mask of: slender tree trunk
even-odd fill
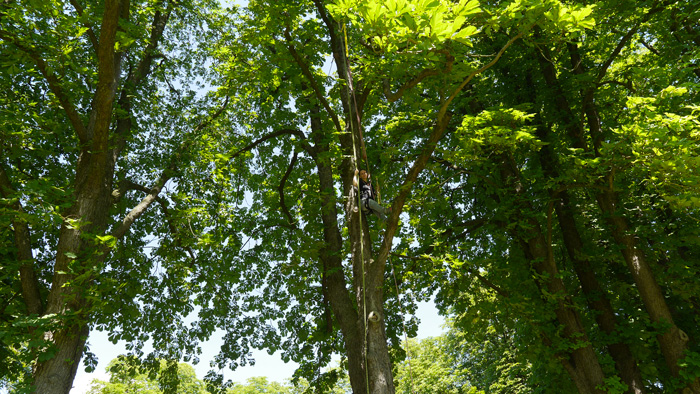
[[[13,219],[13,228],[16,250],[16,258],[20,264],[20,277],[22,293],[22,297],[26,306],[28,315],[41,315],[43,310],[42,300],[40,294],[39,285],[34,266],[34,259],[31,244],[30,230],[28,224],[18,217]],[[0,164],[0,196],[9,200],[14,197],[15,191],[4,168]],[[22,213],[23,209],[18,199],[10,205],[12,210],[18,213]]]

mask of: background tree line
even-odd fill
[[[355,394],[396,392],[395,369],[407,355],[400,341],[402,328],[415,335],[414,304],[435,294],[440,311],[453,317],[461,338],[453,356],[467,366],[469,383],[487,392],[700,392],[698,289],[698,164],[699,3],[695,1],[563,2],[552,0],[479,1],[259,1],[223,6],[215,1],[111,0],[95,3],[70,2],[4,2],[0,7],[0,117],[0,228],[1,284],[0,377],[18,390],[67,394],[80,363],[92,370],[97,362],[89,346],[90,330],[108,331],[112,340],[126,342],[131,358],[197,362],[201,345],[217,328],[226,332],[216,367],[236,367],[250,362],[250,349],[280,350],[283,358],[301,364],[295,375],[317,390],[334,385],[341,375],[326,368],[337,353]],[[352,181],[355,168],[368,168],[392,212],[386,224],[360,211]],[[212,371],[206,378],[209,390],[224,390],[223,378]],[[153,342],[153,354],[142,354],[146,341]]]

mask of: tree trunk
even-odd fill
[[[600,329],[611,337],[615,337],[617,330],[616,317],[606,293],[600,285],[588,260],[584,255],[583,245],[574,220],[568,195],[564,193],[560,196],[560,200],[555,202],[555,209],[560,225],[568,254],[587,300],[590,309],[595,311],[595,318]],[[628,387],[627,393],[641,394],[645,393],[644,384],[638,365],[627,344],[620,342],[616,342],[608,345],[608,351],[615,362],[617,370],[622,380]]]
[[[615,337],[617,330],[616,317],[605,291],[600,285],[585,253],[582,240],[577,228],[568,192],[566,190],[559,192],[550,192],[566,249],[580,283],[590,309],[595,311],[596,321],[601,330],[611,337]],[[615,362],[617,370],[624,383],[628,386],[627,393],[641,394],[645,392],[642,376],[636,361],[627,345],[621,342],[617,342],[608,345],[608,351]],[[544,146],[539,152],[540,162],[545,176],[551,179],[559,179],[558,162],[551,143]],[[551,63],[541,63],[547,84],[551,87],[559,87]],[[550,142],[551,132],[547,126],[541,125],[538,129],[538,136],[542,141]],[[566,105],[565,99],[558,95],[559,105]],[[554,88],[555,92],[561,93],[560,89]],[[541,117],[538,123],[542,122]]]
[[[606,177],[605,191],[597,193],[596,200],[608,223],[614,240],[621,248],[622,255],[639,291],[647,312],[654,323],[669,326],[664,332],[657,335],[661,350],[669,369],[674,377],[679,377],[680,368],[680,362],[683,358],[689,339],[686,333],[678,328],[674,322],[662,291],[655,278],[645,254],[638,246],[637,239],[630,227],[628,220],[617,212],[617,196],[613,189],[614,181],[614,169]],[[602,135],[601,120],[594,101],[595,86],[582,91],[582,107],[587,120],[595,154],[599,157],[599,148],[602,141]],[[575,73],[580,75],[585,73],[584,67],[577,46],[573,44],[568,44],[571,61]],[[700,393],[700,380],[696,379],[686,387],[686,391],[694,393]]]
[[[114,50],[114,46],[120,13],[129,9],[121,9],[119,0],[107,0],[102,21],[98,51],[98,82],[89,123],[86,127],[76,130],[83,145],[77,165],[74,183],[75,202],[66,214],[66,218],[60,231],[52,284],[44,314],[55,314],[58,329],[44,333],[44,339],[51,344],[44,354],[56,353],[46,361],[37,361],[33,371],[33,390],[39,394],[68,394],[81,359],[88,332],[89,306],[85,293],[88,289],[98,261],[98,246],[91,238],[96,234],[104,234],[109,216],[114,162],[109,144],[110,129],[114,99],[119,76],[119,60]]]
[[[644,253],[638,246],[637,238],[633,235],[627,219],[618,214],[616,208],[617,202],[613,192],[597,194],[596,199],[610,226],[613,238],[617,245],[621,246],[621,252],[636,284],[648,313],[654,323],[660,323],[669,327],[657,336],[666,364],[674,377],[678,377],[681,369],[679,363],[683,358],[689,339],[687,335],[675,325],[662,291],[655,278]],[[700,385],[697,380],[688,387],[696,393],[700,393]]]
[[[344,195],[350,196],[345,210],[348,222],[353,272],[352,280],[355,296],[355,306],[351,303],[342,272],[342,244],[337,244],[329,258],[333,263],[328,265],[329,291],[335,294],[331,296],[332,309],[340,324],[344,337],[352,389],[355,394],[393,394],[395,389],[385,330],[383,285],[384,277],[384,264],[375,264],[372,251],[367,220],[357,204],[357,195],[352,186],[354,171],[360,163],[360,154],[365,160],[359,123],[364,102],[362,97],[356,97],[345,49],[344,38],[338,34],[339,24],[328,15],[322,2],[314,1],[315,5],[329,32],[331,48],[338,70],[339,77],[345,81],[341,89],[341,101],[345,117],[346,128],[340,135],[340,143],[346,157],[340,166],[343,182]],[[325,236],[340,242],[340,234],[337,227],[334,202],[324,201],[324,215],[329,215],[324,221],[324,228],[331,233]],[[321,190],[335,190],[329,166],[321,183]],[[369,322],[370,311],[376,318]],[[333,227],[326,226],[326,220]]]
[[[595,393],[602,394],[602,390],[597,388],[604,384],[604,375],[596,354],[592,347],[576,310],[573,306],[569,295],[561,278],[549,244],[536,219],[521,217],[517,219],[526,221],[531,229],[527,238],[522,235],[512,231],[513,237],[521,243],[526,256],[541,279],[537,279],[538,285],[556,298],[555,313],[557,320],[563,327],[563,337],[579,346],[572,346],[567,359],[563,360],[564,366],[581,394]],[[503,155],[499,167],[503,182],[518,196],[523,196],[527,193],[519,179],[518,171],[511,158]],[[535,212],[524,196],[519,202],[523,209],[517,211]]]

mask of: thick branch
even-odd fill
[[[121,12],[126,12],[117,0],[107,0],[105,4],[105,9],[102,21],[97,56],[98,67],[97,74],[97,88],[92,103],[92,112],[90,116],[90,124],[86,132],[86,140],[92,140],[91,149],[101,155],[107,154],[109,147],[109,137],[115,96],[119,78],[119,70],[120,66],[119,59],[114,50]]]
[[[34,269],[34,259],[31,244],[29,227],[25,221],[19,219],[19,215],[24,211],[18,199],[11,203],[12,208],[16,213],[13,219],[13,223],[15,243],[17,250],[17,261],[20,262],[20,278],[23,298],[29,315],[42,315],[43,309],[39,288],[39,284],[36,273]],[[2,165],[0,165],[0,195],[5,199],[12,199],[16,194],[6,173]]]
[[[287,26],[284,31],[284,35],[288,45],[287,46],[290,53],[301,69],[303,75],[307,78],[313,89],[317,98],[331,118],[338,132],[342,130],[337,114],[333,111],[320,88],[307,64],[304,61],[294,47],[291,36],[289,32],[289,26]]]
[[[115,128],[112,156],[115,162],[126,144],[126,138],[132,126],[132,121],[131,106],[132,102],[131,98],[136,88],[151,71],[153,60],[160,56],[155,52],[163,35],[164,30],[171,14],[174,2],[170,2],[164,14],[157,10],[153,18],[150,38],[144,52],[144,56],[139,63],[137,67],[131,70],[122,89],[119,101],[119,106],[126,115],[117,119],[116,130]],[[225,102],[228,103],[228,96]]]
[[[596,83],[598,83],[602,80],[611,64],[621,51],[627,44],[634,35],[638,31],[639,25],[636,25],[625,34],[616,47],[603,64],[600,69],[596,78]]]
[[[614,60],[637,32],[641,24],[646,22],[655,14],[663,10],[668,3],[668,1],[662,3],[658,6],[649,10],[639,22],[624,35],[616,47],[603,64],[599,71],[595,82],[598,83],[602,80]],[[594,90],[594,87],[590,88]]]
[[[386,99],[390,102],[394,102],[401,98],[406,91],[418,85],[421,81],[430,76],[434,76],[443,73],[445,74],[450,72],[453,66],[455,58],[447,51],[441,51],[445,56],[446,60],[446,64],[443,70],[435,69],[425,69],[420,74],[404,85],[399,88],[396,93],[392,93],[388,79],[383,80],[383,92]]]
[[[150,73],[153,60],[159,56],[156,51],[164,31],[173,9],[173,5],[178,2],[169,2],[165,12],[156,11],[152,22],[150,39],[144,51],[145,54],[138,67],[131,72],[127,80],[127,84],[137,85]]]
[[[62,88],[60,80],[54,73],[50,72],[47,63],[38,53],[5,30],[0,30],[0,38],[15,45],[18,49],[25,53],[34,61],[37,68],[45,78],[51,91],[59,101],[76,133],[81,143],[85,143],[89,140],[87,130],[81,119],[77,111]]]
[[[474,71],[466,78],[443,104],[439,110],[437,117],[437,121],[430,136],[426,142],[422,153],[416,160],[407,175],[399,193],[392,204],[392,212],[388,220],[386,233],[378,254],[376,268],[383,270],[390,251],[394,235],[397,230],[399,216],[413,184],[416,180],[434,151],[437,144],[446,129],[452,115],[447,114],[447,109],[459,92],[476,76],[496,64],[507,48],[511,46],[516,40],[523,36],[524,32],[521,31],[504,45],[491,62]]]
[[[112,235],[118,239],[122,238],[128,231],[137,218],[141,216],[158,197],[164,186],[172,177],[179,165],[183,154],[189,149],[190,141],[185,141],[180,146],[171,160],[167,168],[164,169],[160,177],[148,191],[147,196],[125,216],[120,225],[112,231]],[[206,127],[214,120],[221,115],[228,104],[228,96],[223,105],[218,109],[216,113],[206,120],[201,122],[194,130],[192,134],[196,134],[205,127]],[[131,184],[136,188],[141,186]]]
[[[480,74],[496,64],[505,51],[517,40],[523,36],[525,31],[522,31],[513,37],[504,45],[490,62],[469,74],[465,79],[443,104],[440,109],[437,118],[439,123],[445,115],[450,104],[463,89],[476,75]]]
[[[452,116],[444,116],[435,125],[431,134],[426,142],[422,154],[418,157],[409,171],[402,186],[392,205],[392,211],[388,219],[386,232],[377,257],[375,268],[383,272],[393,241],[393,237],[397,230],[399,216],[414,183],[432,155],[438,142],[443,135]],[[383,277],[383,275],[375,275],[372,277]]]
[[[165,171],[163,175],[159,178],[151,189],[149,189],[147,196],[143,198],[141,202],[126,215],[119,226],[113,230],[111,235],[120,240],[128,231],[137,218],[143,214],[154,201],[156,201],[165,184],[171,179],[171,175],[165,175],[172,173],[169,171]]]

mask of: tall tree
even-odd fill
[[[557,293],[538,285],[549,306],[564,301],[579,313],[580,322],[606,374],[604,389],[628,392],[696,390],[697,345],[692,342],[696,326],[688,316],[687,286],[692,287],[697,244],[670,235],[683,222],[684,233],[696,233],[697,227],[684,222],[694,211],[688,192],[694,182],[685,170],[694,166],[693,123],[697,112],[689,101],[696,97],[697,78],[683,51],[664,54],[655,48],[652,37],[669,37],[657,27],[670,24],[675,15],[688,15],[685,6],[661,2],[644,9],[629,9],[616,2],[600,2],[592,11],[599,27],[590,34],[554,38],[543,28],[494,67],[494,84],[478,86],[464,111],[473,113],[488,108],[457,133],[452,150],[440,151],[420,197],[429,198],[428,209],[414,211],[419,248],[405,243],[407,257],[436,252],[443,258],[406,260],[409,271],[416,272],[415,260],[439,262],[429,273],[446,276],[445,286],[441,286],[441,306],[463,316],[458,323],[471,327],[470,319],[484,319],[502,330],[514,326],[500,318],[507,310],[516,309],[521,324],[516,329],[528,338],[522,349],[539,339],[559,356],[571,345],[548,327],[552,309],[536,305],[532,286],[523,285],[523,272],[514,263],[525,256],[538,284],[552,280],[552,274],[542,275],[538,261],[558,260],[556,275],[570,289],[582,288],[587,305],[573,291]],[[532,260],[526,254],[531,247],[520,241],[535,239],[549,251]],[[499,298],[499,304],[460,293],[479,287]],[[521,182],[516,185],[501,182],[502,162],[510,164],[511,177]],[[566,18],[555,10],[546,14],[548,18]],[[678,180],[674,188],[667,183],[668,176]],[[411,203],[424,208],[426,202],[417,200]],[[673,280],[665,273],[668,268],[674,271]],[[669,68],[676,61],[684,66]],[[666,171],[658,166],[665,160]]]
[[[385,282],[388,259],[404,204],[444,134],[454,127],[449,110],[466,86],[501,59],[513,43],[530,32],[551,3],[504,3],[487,16],[476,2],[390,2],[288,3],[251,1],[232,41],[224,41],[221,53],[230,58],[230,70],[235,71],[235,100],[241,103],[237,116],[247,127],[231,137],[243,140],[221,154],[231,163],[228,171],[248,174],[245,185],[254,197],[243,226],[252,243],[237,267],[249,275],[242,282],[248,288],[259,287],[259,295],[250,296],[244,307],[265,328],[258,346],[283,349],[283,355],[301,363],[300,373],[319,382],[331,377],[319,373],[334,351],[346,356],[353,392],[394,393],[389,344],[398,344],[395,326],[386,323],[400,321],[399,310],[386,310]],[[391,195],[392,212],[385,226],[362,213],[352,186],[353,172],[366,167],[384,186],[384,195]],[[392,136],[378,130],[366,131],[372,125],[403,121],[409,113],[418,114]],[[499,48],[484,60],[474,42],[490,41],[495,34]],[[546,24],[553,30],[582,28],[574,21]],[[325,74],[326,60],[331,59],[339,75],[334,80]],[[237,339],[236,328],[230,329],[229,339]]]
[[[3,289],[12,289],[11,308],[3,311],[4,349],[22,347],[21,353],[3,353],[3,362],[31,365],[31,374],[24,381],[36,393],[68,393],[86,346],[90,325],[111,328],[114,336],[129,330],[128,319],[120,319],[139,293],[108,292],[122,272],[133,278],[145,277],[138,266],[143,256],[144,236],[162,230],[150,223],[139,230],[133,243],[125,239],[135,221],[157,200],[168,217],[167,202],[160,196],[167,183],[185,169],[189,159],[183,153],[215,114],[212,101],[186,110],[197,102],[193,84],[187,75],[207,77],[197,66],[203,59],[195,41],[181,39],[208,18],[208,10],[217,7],[213,2],[129,1],[107,0],[103,3],[82,4],[78,1],[3,3],[0,24],[0,50],[2,54],[2,117],[0,156],[0,193],[2,200],[3,256],[13,256],[6,265],[3,261]],[[131,261],[128,267],[120,266],[120,259],[110,260],[114,249]],[[121,286],[134,290],[134,279]],[[107,296],[125,302],[110,304]],[[157,325],[146,324],[146,330],[153,331]],[[88,365],[95,363],[93,355],[86,360]]]

